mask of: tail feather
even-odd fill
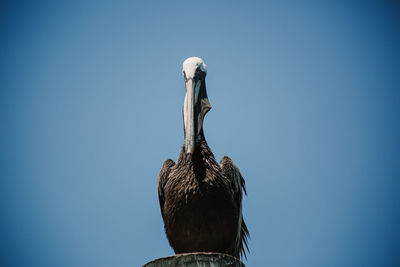
[[[248,240],[250,237],[248,229],[243,219],[242,220],[242,225],[240,234],[240,238],[239,249],[240,257],[243,258],[243,256],[246,260],[247,258],[246,250],[249,254],[248,241]]]

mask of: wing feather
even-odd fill
[[[239,218],[239,223],[237,241],[236,252],[235,254],[243,256],[246,258],[246,249],[249,253],[248,244],[249,232],[242,215],[242,201],[243,191],[247,196],[245,181],[238,168],[229,157],[225,156],[221,159],[220,165],[221,169],[230,180],[232,184],[232,188],[235,202],[240,209]]]
[[[165,186],[168,180],[168,177],[170,173],[172,168],[175,164],[174,160],[168,159],[163,164],[159,173],[158,184],[158,193],[160,208],[162,216],[164,219],[164,214],[163,209],[164,211],[165,191]]]

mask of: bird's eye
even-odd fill
[[[197,67],[196,72],[197,73],[201,72],[200,71],[200,67]]]

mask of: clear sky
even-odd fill
[[[183,140],[182,111],[185,89],[181,71],[181,63],[189,56],[201,56],[208,66],[207,87],[212,109],[205,118],[204,129],[207,140],[218,161],[226,154],[239,166],[247,184],[248,197],[244,198],[244,215],[251,234],[247,266],[387,266],[399,264],[400,224],[399,106],[400,102],[400,8],[395,2],[305,1],[64,1],[1,1],[0,10],[0,266],[43,267],[139,266],[153,259],[173,254],[164,233],[156,189],[159,169],[166,158],[177,159]]]

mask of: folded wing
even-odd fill
[[[228,156],[224,156],[220,163],[221,168],[224,173],[229,179],[231,181],[234,199],[234,200],[239,208],[239,220],[237,238],[236,255],[244,256],[246,259],[246,252],[245,250],[249,251],[248,246],[248,242],[249,234],[248,229],[244,221],[242,214],[242,199],[243,193],[247,194],[245,185],[245,181],[241,174],[239,169]]]

